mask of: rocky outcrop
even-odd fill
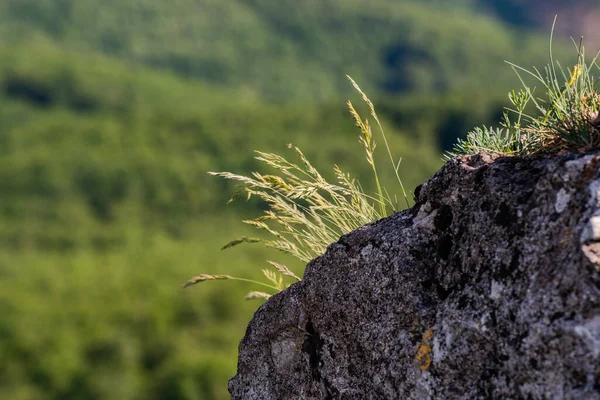
[[[416,191],[416,206],[354,231],[330,246],[325,254],[308,264],[303,281],[272,297],[255,314],[240,345],[238,371],[229,386],[233,399],[551,399],[600,399],[600,153],[537,159],[499,157],[481,154],[454,158]]]

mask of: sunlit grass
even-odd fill
[[[225,172],[210,172],[211,175],[239,182],[239,190],[230,201],[242,198],[258,197],[268,206],[263,215],[243,222],[267,233],[272,239],[240,237],[223,246],[229,248],[242,243],[262,243],[267,247],[276,249],[289,254],[305,263],[323,254],[329,244],[336,242],[341,236],[359,227],[387,216],[399,209],[398,199],[390,194],[381,184],[375,160],[376,145],[369,120],[362,118],[352,103],[348,101],[348,109],[360,131],[359,142],[365,152],[366,161],[371,168],[377,192],[372,195],[365,193],[360,183],[335,165],[333,169],[336,182],[330,182],[316,169],[298,147],[288,145],[299,162],[293,162],[278,154],[257,151],[256,159],[273,170],[273,175],[254,172],[249,176]],[[289,281],[297,282],[301,278],[283,264],[269,261],[271,268],[261,270],[268,282],[249,281],[278,293],[289,286]],[[372,102],[354,81],[348,77],[351,83],[361,96],[378,128],[385,145],[390,163],[404,198],[405,205],[409,206],[408,197],[398,173],[400,160],[396,161],[392,155],[385,133]],[[187,282],[184,287],[210,280],[249,280],[228,275],[201,274]],[[254,290],[248,294],[247,299],[261,298],[266,299],[272,294]]]
[[[508,155],[553,154],[564,152],[584,152],[600,148],[600,98],[598,77],[600,70],[598,62],[599,53],[588,62],[582,40],[578,43],[574,42],[577,52],[576,62],[572,68],[563,67],[552,55],[552,34],[550,40],[550,61],[543,72],[536,68],[529,70],[512,63],[508,63],[517,74],[522,84],[522,90],[509,92],[509,99],[513,106],[506,110],[501,126],[497,128],[487,127],[476,128],[467,135],[466,139],[459,140],[448,157],[458,154],[470,154],[484,151]],[[536,87],[532,87],[525,82],[525,78],[531,78],[540,85],[545,94],[541,98],[536,95]]]

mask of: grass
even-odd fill
[[[256,160],[275,170],[274,174],[263,174],[255,172],[248,176],[225,172],[208,172],[212,175],[239,182],[239,190],[230,201],[242,198],[250,199],[256,196],[266,204],[267,208],[263,215],[243,222],[269,234],[271,239],[265,240],[257,238],[241,237],[229,242],[223,249],[230,248],[243,243],[260,243],[288,254],[305,263],[323,254],[329,244],[337,241],[339,237],[359,227],[387,216],[399,209],[399,202],[381,184],[375,160],[376,145],[369,120],[361,117],[352,103],[348,101],[348,109],[356,125],[360,130],[359,142],[365,152],[366,161],[371,168],[377,192],[373,195],[366,194],[360,183],[335,165],[334,170],[335,182],[330,182],[315,168],[298,147],[288,145],[300,162],[295,163],[278,154],[257,151]],[[300,281],[299,277],[286,266],[272,261],[268,261],[272,268],[261,270],[269,283],[265,283],[232,276],[203,274],[189,280],[184,287],[211,280],[238,280],[250,282],[277,292],[289,286],[285,281]],[[383,128],[372,102],[351,77],[347,78],[361,96],[378,127],[385,145],[389,159],[407,207],[411,206],[398,172],[401,160],[394,160]],[[265,292],[253,291],[247,294],[246,299],[268,299],[272,294]]]
[[[509,97],[512,107],[506,109],[500,128],[480,127],[470,132],[464,140],[459,139],[452,152],[447,154],[448,158],[458,154],[470,154],[483,151],[508,155],[530,155],[553,154],[568,152],[585,152],[600,148],[600,95],[597,76],[600,69],[598,62],[599,52],[591,61],[587,61],[582,37],[579,43],[574,42],[577,52],[577,60],[572,68],[566,68],[554,59],[552,52],[552,33],[550,39],[550,61],[542,73],[537,67],[529,70],[512,63],[508,63],[516,73],[523,86],[519,91],[510,91]],[[543,88],[545,95],[540,98],[535,95],[536,87],[532,87],[525,82],[525,78],[531,78]]]

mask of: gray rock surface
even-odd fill
[[[600,153],[583,155],[567,155],[545,159],[497,158],[483,154],[454,158],[417,190],[415,207],[361,228],[345,236],[307,266],[303,281],[265,302],[255,314],[240,345],[238,370],[229,387],[233,399],[600,399]]]

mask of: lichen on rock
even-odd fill
[[[308,264],[302,281],[269,299],[255,314],[241,343],[237,375],[229,383],[233,399],[432,399],[543,398],[600,399],[600,222],[600,153],[539,158],[498,157],[485,154],[455,157],[416,191],[414,207],[353,231],[328,247],[327,253]]]

